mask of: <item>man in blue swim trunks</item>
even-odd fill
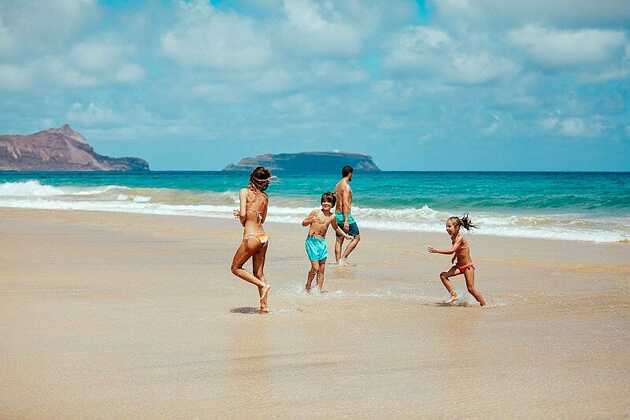
[[[352,201],[352,190],[350,186],[353,174],[353,168],[347,164],[341,169],[342,179],[336,185],[335,189],[336,203],[335,212],[337,224],[347,233],[353,238],[343,251],[344,236],[337,234],[335,249],[335,255],[338,265],[344,265],[347,258],[356,247],[360,240],[360,234],[358,226],[351,213]]]

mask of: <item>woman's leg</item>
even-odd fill
[[[260,304],[260,308],[261,312],[268,312],[268,306],[267,302],[268,294],[270,286],[266,281],[264,273],[264,269],[266,254],[268,247],[268,242],[264,243],[254,255],[253,258],[253,270],[257,278],[262,281],[263,285],[259,287]]]
[[[481,306],[485,306],[486,304],[484,297],[475,289],[474,282],[474,272],[475,272],[474,268],[467,268],[464,273],[466,281],[466,285],[469,293],[479,302]]]
[[[311,266],[307,274],[307,281],[305,287],[306,292],[310,292],[312,284],[312,282],[318,272],[319,268],[319,262],[317,261],[311,261]]]
[[[242,268],[246,261],[256,253],[261,246],[260,242],[255,239],[247,239],[242,241],[233,258],[231,268],[231,272],[238,277],[261,288],[266,284],[254,275]]]

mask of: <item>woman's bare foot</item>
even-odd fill
[[[459,296],[455,293],[454,292],[451,296],[451,298],[445,301],[444,300],[444,304],[451,304],[458,300],[459,298]]]
[[[271,287],[269,284],[264,284],[266,285],[262,287],[260,301],[260,312],[263,313],[267,313],[269,312],[267,299],[268,298],[268,294]]]

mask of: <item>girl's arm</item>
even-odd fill
[[[339,235],[343,236],[347,239],[350,240],[354,239],[354,237],[348,234],[339,227],[336,221],[336,217],[334,216],[333,215],[331,222],[332,225],[334,229]]]
[[[313,210],[302,222],[302,226],[308,226],[312,224],[314,216],[315,216],[316,210]]]
[[[436,253],[448,255],[453,254],[459,249],[462,243],[462,237],[458,236],[450,249],[446,250],[441,250],[434,248],[430,246],[428,248],[428,252],[431,253]]]

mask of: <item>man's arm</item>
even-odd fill
[[[336,218],[333,216],[331,220],[331,224],[336,232],[340,235],[345,237],[347,239],[352,240],[354,237],[350,235],[349,235],[340,228],[336,221]]]

